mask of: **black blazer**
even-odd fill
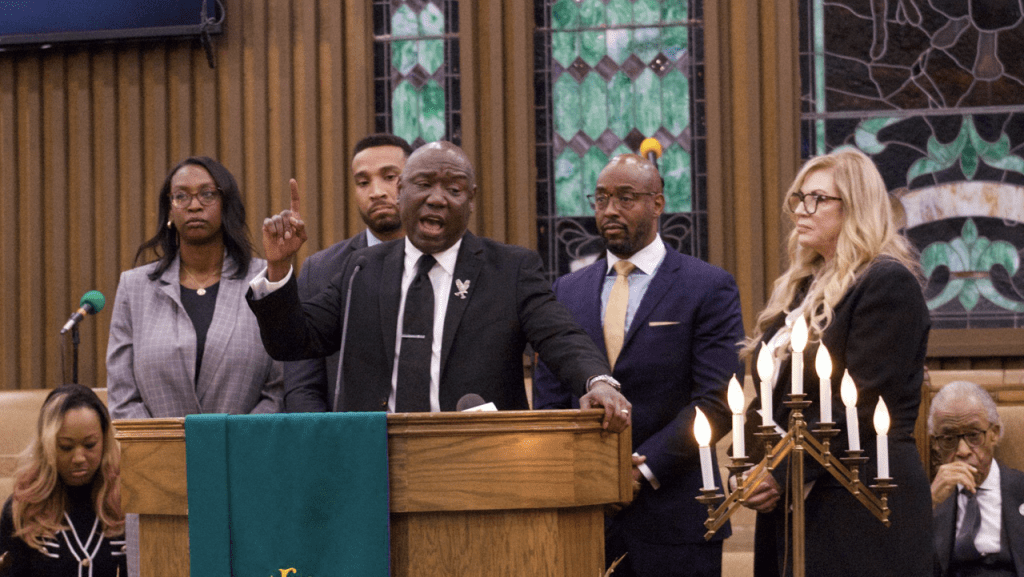
[[[284,363],[284,403],[286,412],[324,412],[329,410],[328,399],[332,397],[337,382],[338,352],[336,351],[326,357]],[[342,269],[343,264],[348,255],[357,250],[367,247],[367,231],[363,231],[350,238],[337,243],[310,256],[304,261],[297,281],[300,299],[309,300],[321,292]]]
[[[891,526],[887,529],[810,456],[805,457],[805,480],[816,482],[805,502],[807,575],[876,575],[925,576],[931,574],[932,540],[930,485],[912,436],[918,412],[930,318],[919,283],[904,266],[888,258],[878,258],[854,283],[834,309],[834,318],[822,337],[833,361],[832,386],[832,414],[841,434],[832,438],[831,451],[841,456],[848,447],[845,409],[840,396],[840,381],[846,368],[858,387],[858,412],[861,447],[869,461],[861,470],[861,481],[871,485],[876,474],[876,437],[873,424],[873,413],[879,396],[884,397],[891,419],[889,434],[890,474],[898,487],[889,496]],[[755,575],[775,575],[786,546],[785,504],[781,503],[772,513],[758,515],[755,537]],[[820,421],[819,381],[813,365],[818,345],[809,345],[805,351],[804,391],[812,405],[803,413],[812,429]],[[781,427],[788,427],[789,411],[780,402],[791,390],[791,363],[788,358],[782,365],[773,396],[773,418]],[[761,421],[754,411],[761,407],[759,397],[747,409],[748,432]],[[774,474],[781,487],[788,487],[787,462],[776,468]],[[748,434],[747,449],[753,456],[762,443]],[[763,338],[766,343],[782,323],[782,318]],[[760,380],[754,370],[755,391],[760,392]]]
[[[1024,473],[1000,463],[1000,475],[1002,526],[1005,532],[1017,575],[1024,575]],[[956,492],[949,498],[935,507],[934,514],[935,546],[934,577],[946,577],[949,573],[949,567],[955,541],[957,505]]]
[[[454,410],[461,395],[474,392],[503,410],[528,409],[522,358],[527,341],[563,382],[571,384],[575,394],[584,395],[586,381],[591,376],[611,373],[605,358],[585,333],[575,324],[567,310],[556,301],[542,273],[541,261],[536,252],[482,238],[466,232],[459,252],[453,279],[470,283],[465,298],[458,296],[454,281],[446,315],[441,355],[440,400],[441,410]],[[365,259],[365,267],[354,278],[345,352],[343,408],[352,411],[386,411],[391,385],[405,241],[400,239],[351,253],[342,271],[324,291],[311,300],[300,304],[294,280],[262,299],[253,301],[251,290],[247,298],[259,322],[264,345],[272,357],[285,361],[326,355],[339,347],[345,294],[356,262]]]

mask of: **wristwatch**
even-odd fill
[[[621,384],[610,375],[605,374],[603,375],[599,375],[589,378],[586,385],[586,391],[589,393],[594,385],[599,381],[602,381],[609,385],[618,392],[621,393]]]

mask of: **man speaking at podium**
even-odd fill
[[[533,251],[480,238],[467,231],[477,188],[473,168],[462,149],[445,141],[422,146],[409,157],[399,183],[399,208],[406,237],[352,253],[325,291],[305,302],[300,302],[289,262],[307,237],[299,212],[299,186],[291,180],[291,208],[263,221],[263,239],[268,268],[254,280],[247,299],[258,320],[265,349],[274,359],[287,360],[324,356],[342,347],[343,378],[332,406],[346,410],[404,412],[454,410],[460,396],[474,392],[504,411],[528,409],[523,377],[522,354],[527,341],[586,407],[604,407],[606,428],[621,432],[629,423],[630,403],[622,396],[602,354],[554,297],[542,274],[540,257]]]
[[[634,479],[640,487],[633,503],[606,520],[606,560],[608,564],[628,553],[615,570],[615,577],[682,576],[721,576],[722,540],[729,531],[719,531],[710,543],[703,539],[706,508],[695,500],[702,484],[698,448],[693,436],[693,423],[697,406],[709,418],[717,438],[729,430],[729,411],[725,402],[726,383],[734,372],[741,371],[737,346],[743,335],[738,289],[730,273],[695,258],[681,254],[664,244],[658,232],[658,220],[664,208],[663,185],[656,166],[640,156],[628,154],[615,157],[600,173],[592,200],[598,228],[607,246],[607,258],[557,280],[553,290],[595,342],[606,349],[614,375],[623,382],[623,392],[633,404]],[[535,408],[568,408],[571,401],[559,377],[541,363],[535,375]]]

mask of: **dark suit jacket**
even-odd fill
[[[466,232],[458,255],[454,279],[470,283],[465,299],[458,296],[454,281],[443,332],[441,357],[440,402],[442,410],[454,410],[461,395],[476,393],[503,410],[528,408],[524,382],[522,355],[527,341],[566,383],[572,383],[575,393],[583,394],[588,377],[610,372],[606,360],[556,300],[542,274],[541,261],[536,252],[483,239]],[[263,341],[271,357],[287,360],[324,356],[339,347],[345,291],[357,260],[366,265],[354,278],[344,365],[343,408],[353,411],[385,411],[391,387],[405,240],[388,242],[352,253],[339,276],[311,301],[300,303],[294,281],[259,300],[248,300],[259,321]]]
[[[284,363],[285,412],[329,412],[328,398],[332,398],[337,383],[338,352],[336,351],[326,357]],[[327,287],[335,276],[341,272],[344,261],[353,251],[367,247],[367,236],[368,232],[364,230],[356,235],[313,254],[304,261],[297,281],[300,299],[309,300]]]
[[[743,374],[738,358],[738,344],[744,336],[737,285],[730,273],[670,248],[648,287],[631,324],[612,375],[622,383],[624,396],[633,404],[632,429],[634,451],[647,457],[646,463],[662,485],[657,491],[645,482],[636,500],[617,515],[615,522],[624,524],[623,532],[650,543],[703,543],[707,508],[696,501],[702,482],[698,449],[692,433],[696,407],[700,407],[712,423],[716,439],[731,429],[731,417],[726,401],[727,380],[735,373]],[[560,302],[564,303],[598,347],[605,351],[602,323],[601,294],[608,262],[603,258],[588,267],[558,279],[553,287]],[[538,408],[568,408],[572,392],[541,364],[536,371],[534,405]],[[730,534],[728,526],[714,536],[718,541]]]
[[[867,268],[835,307],[833,320],[822,336],[832,359],[832,414],[841,433],[831,439],[831,451],[841,456],[848,447],[845,407],[840,396],[840,381],[847,368],[858,389],[858,413],[861,448],[870,461],[860,469],[862,482],[873,484],[877,466],[873,415],[879,396],[883,396],[891,417],[889,436],[890,474],[898,488],[889,494],[891,527],[886,528],[812,458],[805,458],[805,480],[816,482],[805,503],[807,575],[881,575],[922,576],[931,574],[932,543],[930,482],[924,472],[913,436],[918,411],[930,318],[919,283],[909,270],[889,258],[879,258]],[[758,514],[755,541],[755,575],[775,575],[786,548],[784,506],[780,504],[772,513]],[[810,429],[820,421],[819,381],[814,366],[817,344],[805,348],[804,390],[811,405],[803,413]],[[788,427],[789,411],[781,402],[791,391],[791,358],[780,366],[780,376],[773,395],[774,421],[784,428]],[[747,408],[748,431],[760,423],[758,398]],[[788,487],[787,460],[773,472],[781,487]],[[747,451],[754,456],[761,443],[748,434]],[[763,336],[766,343],[782,324],[782,319]],[[754,370],[755,390],[760,391],[760,380]]]
[[[1024,506],[1024,473],[1000,463],[1000,483],[1002,503],[1002,527],[1005,532],[1017,574],[1024,575],[1024,516],[1021,511]],[[955,492],[951,497],[937,506],[934,511],[935,549],[935,577],[947,577],[956,535],[957,496]]]

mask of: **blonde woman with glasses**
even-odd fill
[[[930,489],[913,437],[919,403],[930,318],[921,289],[919,267],[912,246],[898,231],[884,181],[871,160],[859,151],[847,149],[809,160],[801,169],[785,198],[783,209],[794,225],[788,241],[789,268],[776,280],[768,302],[742,352],[745,359],[756,359],[764,345],[774,357],[777,377],[774,387],[773,420],[784,428],[788,425],[788,410],[778,400],[791,392],[790,335],[794,320],[802,316],[810,328],[810,343],[804,353],[804,383],[818,383],[814,362],[818,346],[825,344],[832,360],[832,414],[842,433],[832,439],[831,451],[841,456],[848,447],[846,417],[840,395],[840,381],[847,369],[857,386],[860,444],[869,460],[861,470],[861,480],[870,485],[876,475],[875,435],[871,420],[878,398],[883,398],[892,418],[889,436],[891,478],[898,487],[889,496],[891,527],[887,528],[814,460],[805,460],[806,562],[806,575],[925,576],[931,574],[932,534]],[[787,466],[779,466],[745,504],[758,512],[755,539],[755,575],[786,575],[792,573],[790,502],[780,487],[788,487]],[[813,429],[820,418],[819,387],[804,387],[812,404],[803,414]],[[761,424],[758,399],[748,411],[749,430]],[[760,447],[751,436],[747,447]],[[755,370],[755,391],[761,386]]]

